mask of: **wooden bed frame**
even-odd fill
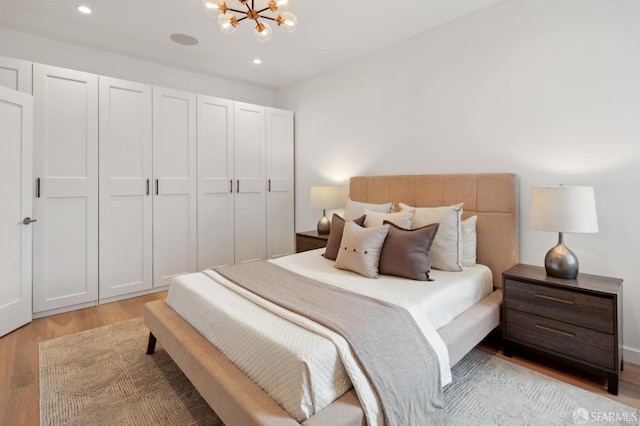
[[[477,262],[489,266],[493,274],[495,291],[438,331],[449,351],[450,365],[454,365],[498,325],[502,298],[501,286],[502,272],[518,262],[518,186],[515,174],[441,174],[362,177],[352,177],[350,183],[350,196],[352,200],[372,203],[399,202],[420,207],[432,207],[450,205],[464,202],[464,218],[477,214]],[[248,377],[176,313],[163,300],[146,304],[144,315],[150,334],[147,353],[153,353],[157,339],[224,423],[228,425],[295,425],[299,424]],[[303,425],[365,425],[366,421],[355,391],[353,389],[305,421]]]

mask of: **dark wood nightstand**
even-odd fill
[[[300,232],[296,233],[296,251],[297,253],[306,251],[325,247],[329,238],[329,234],[320,234],[316,231],[307,231],[305,232]]]
[[[504,352],[506,356],[511,356],[513,343],[524,345],[607,373],[608,392],[617,396],[619,372],[622,368],[622,280],[613,278],[584,274],[579,274],[577,278],[572,280],[562,279],[547,276],[544,268],[519,264],[503,273],[503,326]]]

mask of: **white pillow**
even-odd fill
[[[462,258],[462,266],[466,267],[469,266],[475,266],[477,261],[476,257],[477,247],[477,241],[476,228],[477,216],[475,215],[466,219],[461,222],[462,244],[463,245]]]
[[[340,248],[338,252],[334,267],[355,272],[369,278],[378,278],[379,274],[378,270],[380,257],[383,245],[389,229],[390,225],[385,225],[372,228],[363,228],[353,222],[345,222],[344,230]]]
[[[413,207],[400,203],[401,211],[415,211],[415,215],[412,222],[412,228],[419,228],[434,223],[440,223],[439,228],[430,251],[430,256],[433,269],[434,268],[446,271],[462,271],[462,255],[463,249],[461,227],[462,203],[450,206],[427,208],[419,208]]]
[[[388,213],[382,213],[366,208],[364,210],[366,216],[364,223],[364,227],[368,228],[371,227],[382,226],[385,220],[390,222],[400,227],[408,230],[411,229],[412,224],[412,220],[415,214],[413,211],[404,211]]]
[[[364,209],[367,208],[370,210],[384,213],[388,213],[392,211],[393,207],[393,202],[382,204],[366,203],[354,201],[349,198],[347,198],[343,216],[345,220],[354,220],[359,217],[365,214]]]

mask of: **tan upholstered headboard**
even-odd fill
[[[399,202],[418,207],[433,207],[464,203],[463,219],[476,214],[478,218],[477,223],[477,262],[486,265],[492,270],[495,287],[502,288],[502,272],[519,262],[519,244],[518,187],[516,174],[435,174],[433,175],[408,175],[352,177],[350,181],[350,198],[355,201],[374,203],[385,203],[391,201],[397,206]]]

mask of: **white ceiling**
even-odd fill
[[[373,0],[369,1],[343,0],[289,0],[288,9],[298,17],[298,30],[291,34],[284,34],[274,27],[272,39],[264,44],[254,40],[252,27],[243,21],[234,35],[224,35],[219,31],[216,21],[203,13],[200,0],[0,0],[0,25],[6,27],[84,46],[148,60],[230,79],[272,87],[282,87],[345,63],[373,51],[503,0]],[[196,37],[200,43],[191,47],[175,44],[168,37],[176,32]],[[80,4],[86,4],[93,9],[92,15],[82,15],[75,8]],[[256,8],[266,5],[267,0],[255,0]],[[262,58],[262,65],[256,66],[251,61],[257,57]]]

